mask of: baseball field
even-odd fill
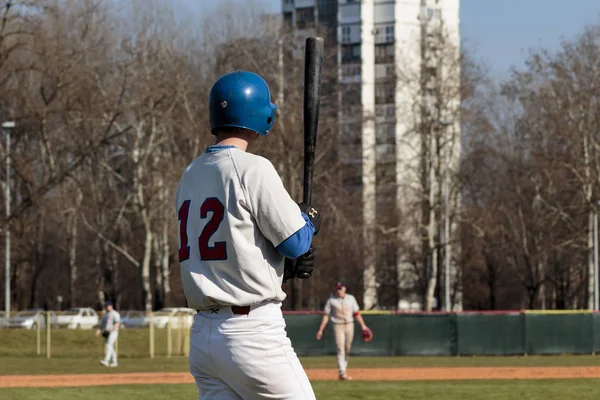
[[[109,397],[113,399],[197,399],[195,385],[189,373],[185,353],[185,336],[179,331],[156,330],[153,340],[156,355],[152,358],[148,357],[149,339],[147,330],[129,329],[123,331],[118,344],[119,368],[107,368],[99,364],[103,351],[103,342],[89,330],[55,330],[48,338],[44,332],[2,329],[0,333],[0,400],[20,399],[53,400],[81,399],[98,400]],[[579,399],[600,399],[600,356],[594,355],[461,357],[381,357],[351,356],[349,366],[350,381],[338,381],[335,356],[300,357],[319,399],[447,399],[451,400],[482,399]]]
[[[303,357],[301,361],[307,370],[319,399],[460,399],[582,399],[597,399],[600,395],[600,358],[593,356],[533,356],[525,357],[351,357],[349,371],[353,381],[336,381],[335,357]],[[196,399],[196,388],[188,373],[186,357],[122,358],[118,368],[107,369],[99,364],[97,359],[85,357],[46,358],[25,356],[2,356],[0,360],[0,396],[3,400],[22,399],[50,400],[87,399],[163,399],[167,398]]]

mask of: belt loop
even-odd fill
[[[231,309],[233,314],[242,315],[248,315],[250,311],[251,306],[231,306]]]

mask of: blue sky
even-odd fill
[[[523,66],[530,48],[544,48],[555,49],[559,47],[561,38],[571,39],[581,32],[586,24],[600,23],[600,0],[461,0],[460,26],[463,45],[474,50],[476,56],[487,64],[493,77],[500,79],[508,77],[510,66]],[[245,5],[252,3],[268,12],[280,12],[281,0],[173,0],[174,5],[180,3],[182,8],[201,15],[212,12],[222,3]]]

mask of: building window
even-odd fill
[[[392,163],[396,160],[395,149],[395,144],[394,143],[390,144],[380,144],[376,146],[376,159],[378,164],[383,164]],[[388,179],[390,178],[395,171],[393,169],[390,174],[386,174]]]
[[[396,78],[396,66],[393,64],[386,66],[386,76],[393,79],[394,78]]]
[[[341,140],[342,144],[349,145],[360,145],[362,140],[362,134],[361,125],[358,123],[341,123]]]
[[[375,46],[375,63],[390,63],[394,61],[394,44],[380,44]]]
[[[313,27],[315,22],[315,15],[314,8],[303,8],[297,10],[296,14],[297,22],[297,27],[300,29],[305,29]]]
[[[346,164],[343,169],[342,172],[343,185],[346,187],[360,187],[362,184],[362,168],[360,160],[358,163],[354,163]]]
[[[375,104],[385,104],[394,103],[395,99],[395,85],[385,84],[380,85],[376,85],[375,92]]]
[[[390,26],[386,26],[385,29],[385,40],[386,42],[390,42],[394,41],[394,26],[392,25]]]
[[[342,80],[346,83],[355,82],[360,81],[361,69],[361,65],[359,64],[348,64],[342,66]]]
[[[362,147],[359,143],[358,145],[343,145],[339,146],[339,150],[340,158],[344,164],[349,165],[358,165],[362,163]]]
[[[360,187],[362,184],[362,175],[350,175],[344,174],[343,181],[343,183],[344,187],[348,188],[348,189]]]
[[[342,43],[349,43],[351,40],[351,27],[349,26],[343,26],[342,29]]]
[[[318,18],[320,23],[330,28],[337,28],[337,16],[338,6],[337,1],[317,1],[318,9]]]
[[[429,78],[433,78],[437,77],[437,71],[438,71],[437,67],[426,67],[424,73],[425,71],[425,76]]]
[[[390,82],[395,80],[397,76],[396,75],[396,68],[394,64],[375,64],[375,78],[377,82],[381,82],[386,81]]]
[[[355,65],[348,65],[344,66],[346,76],[355,76],[360,75],[361,71],[361,65],[359,64]]]
[[[361,47],[359,43],[354,45],[342,45],[342,63],[355,63],[360,62],[361,58]]]
[[[361,104],[361,84],[348,84],[343,87],[342,100],[342,106],[355,106]]]
[[[384,123],[375,125],[376,137],[376,144],[395,144],[395,124],[391,123]]]
[[[288,27],[292,27],[293,18],[293,14],[291,12],[287,12],[283,14],[283,17],[284,25]]]
[[[394,124],[396,120],[396,105],[393,103],[388,103],[386,104],[378,105],[375,107],[376,117],[376,124]]]

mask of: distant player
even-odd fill
[[[346,293],[347,289],[343,282],[338,281],[335,286],[335,294],[329,298],[324,307],[324,314],[318,331],[316,335],[317,340],[321,339],[325,327],[330,319],[334,327],[334,332],[337,354],[337,361],[339,369],[339,380],[345,380],[352,379],[347,374],[347,367],[352,343],[354,336],[354,317],[358,321],[361,326],[365,340],[370,341],[372,333],[365,323],[360,313],[358,303],[353,295]]]
[[[315,209],[305,204],[298,204],[290,197],[273,165],[266,159],[245,151],[260,136],[266,136],[274,125],[276,104],[271,103],[270,91],[264,79],[252,72],[238,71],[223,76],[214,83],[209,96],[210,127],[217,143],[209,147],[185,169],[175,195],[175,202],[179,225],[179,255],[183,288],[189,306],[198,310],[191,331],[189,360],[191,372],[199,389],[199,399],[315,399],[314,392],[286,333],[280,303],[287,297],[282,288],[283,278],[292,279],[300,272],[313,273],[315,248],[310,244],[320,225],[320,216]]]
[[[103,336],[105,343],[105,358],[99,362],[106,367],[118,367],[117,355],[114,346],[118,336],[118,332],[120,324],[120,315],[114,308],[112,302],[108,301],[105,304],[105,308],[106,312],[99,324],[99,328],[96,332],[96,336]]]

